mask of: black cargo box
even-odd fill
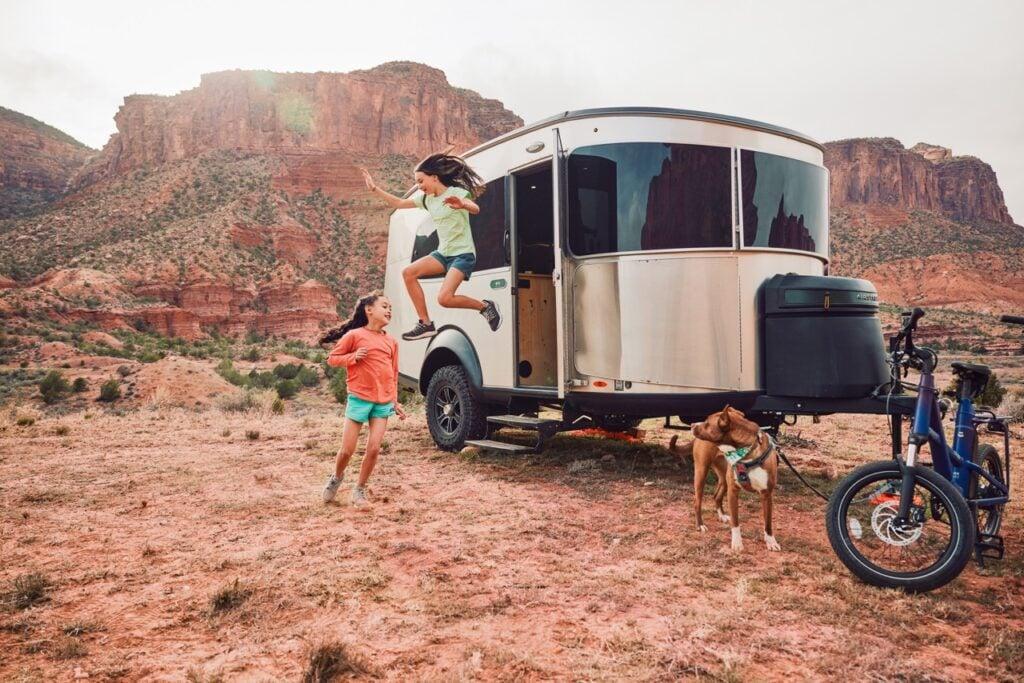
[[[877,291],[869,281],[857,279],[822,276],[789,275],[775,275],[763,285],[761,294],[762,352],[765,392],[773,396],[820,398],[862,398],[889,379],[878,312]]]

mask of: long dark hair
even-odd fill
[[[485,189],[485,185],[481,177],[462,158],[442,153],[437,153],[429,156],[418,164],[414,171],[436,176],[446,186],[455,186],[469,191],[474,198],[481,196]]]
[[[384,296],[381,291],[376,290],[361,297],[354,308],[351,317],[339,326],[331,329],[321,336],[318,342],[321,345],[331,343],[339,339],[351,330],[364,327],[368,324],[368,317],[366,313],[366,308],[373,305],[379,299]]]

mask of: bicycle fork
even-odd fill
[[[932,413],[936,404],[936,392],[933,375],[929,373],[922,373],[920,377],[918,398],[908,443],[906,459],[896,458],[902,470],[902,475],[899,506],[896,518],[893,523],[898,528],[907,528],[914,523],[910,517],[917,470],[916,460],[922,445],[928,441],[932,420]]]

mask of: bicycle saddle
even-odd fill
[[[956,373],[971,374],[987,379],[991,376],[991,371],[989,367],[985,365],[968,363],[956,361],[951,363],[951,366]]]

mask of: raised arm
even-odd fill
[[[391,194],[380,188],[376,185],[367,169],[359,167],[367,187],[373,194],[383,200],[390,206],[395,209],[408,208],[416,208],[417,206],[412,199],[404,199]]]

